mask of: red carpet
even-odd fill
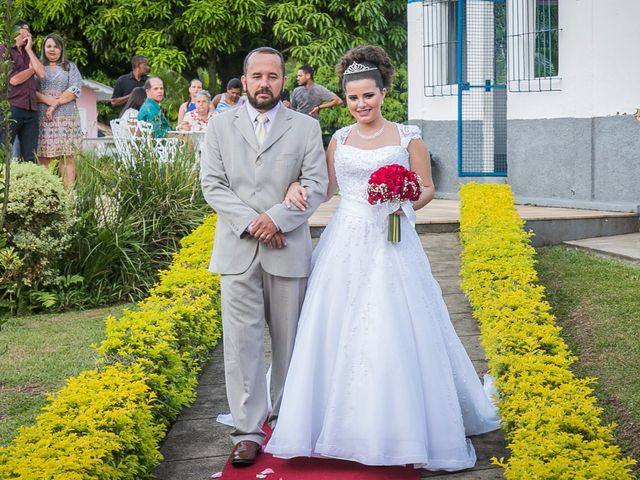
[[[263,452],[258,458],[255,464],[249,467],[233,467],[228,460],[222,473],[222,480],[254,480],[263,476],[255,477],[266,469],[270,468],[275,472],[266,475],[265,480],[418,480],[420,476],[420,470],[409,467],[376,467],[362,465],[354,462],[339,460],[301,457],[289,460],[275,458],[268,454]],[[265,430],[269,436],[270,432],[267,426]]]

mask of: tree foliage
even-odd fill
[[[137,52],[148,56],[153,69],[171,70],[186,76],[196,76],[198,67],[206,67],[212,87],[217,84],[219,78],[226,80],[241,73],[241,60],[247,52],[260,45],[270,45],[282,50],[288,58],[317,66],[334,64],[342,53],[352,46],[367,43],[383,45],[397,62],[402,60],[406,51],[405,0],[153,0],[100,0],[96,2],[81,0],[15,0],[24,17],[38,34],[43,35],[53,31],[62,34],[67,40],[69,56],[80,65],[85,76],[114,78],[127,71],[130,57]]]

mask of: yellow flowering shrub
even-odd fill
[[[612,425],[603,425],[600,419],[601,408],[597,407],[591,386],[595,379],[577,379],[569,369],[575,359],[562,339],[541,285],[536,285],[535,252],[529,243],[530,234],[524,231],[524,223],[517,215],[511,190],[507,185],[468,183],[460,189],[461,207],[460,237],[462,245],[462,287],[480,324],[481,340],[486,352],[490,371],[495,377],[500,396],[498,406],[511,453],[509,459],[492,459],[503,468],[506,479],[581,479],[624,480],[633,478],[628,468],[635,461],[621,456],[620,448],[612,442]]]
[[[159,461],[159,453],[155,446],[162,437],[162,429],[154,423],[151,406],[154,396],[146,384],[141,369],[136,367],[127,371],[111,366],[101,371],[94,370],[82,372],[78,377],[68,379],[66,386],[53,396],[34,426],[22,428],[14,443],[5,449],[0,457],[0,478],[87,480],[124,479],[143,478],[148,470]]]
[[[135,310],[127,310],[121,318],[107,317],[106,322],[106,338],[97,348],[100,355],[97,368],[67,380],[66,386],[52,397],[33,427],[22,428],[12,444],[0,450],[0,480],[9,479],[103,480],[112,479],[136,480],[153,477],[149,471],[160,461],[159,444],[169,424],[186,405],[193,401],[199,372],[209,353],[221,337],[221,322],[219,314],[219,278],[207,271],[215,227],[215,216],[211,216],[197,229],[181,241],[181,248],[166,271],[160,272],[158,283]]]

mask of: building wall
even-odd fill
[[[84,86],[83,85],[81,95],[77,100],[77,106],[80,112],[83,122],[82,126],[85,138],[93,138],[97,137],[97,96],[95,91],[88,87]]]
[[[508,129],[508,182],[519,200],[544,205],[572,206],[586,208],[622,210],[638,210],[640,198],[640,123],[632,115],[640,106],[640,64],[633,40],[640,14],[640,0],[559,0],[559,77],[555,84],[562,90],[549,92],[508,93],[507,107]],[[408,7],[409,49],[409,118],[411,123],[421,125],[431,152],[435,155],[434,174],[439,197],[455,197],[459,184],[478,178],[462,179],[457,177],[457,96],[431,97],[424,96],[424,67],[422,2],[411,2]]]

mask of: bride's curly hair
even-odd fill
[[[356,80],[367,79],[371,79],[375,80],[377,85],[380,89],[385,88],[389,89],[394,72],[394,68],[386,52],[382,47],[369,45],[362,45],[350,49],[342,58],[336,66],[336,71],[339,77],[341,86],[343,91],[347,82]],[[343,74],[353,62],[378,69],[345,75]]]

